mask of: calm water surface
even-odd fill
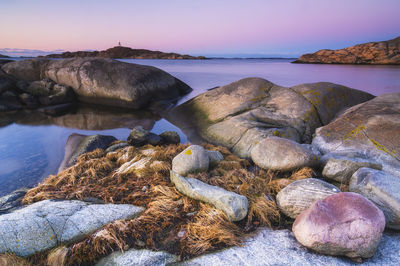
[[[125,140],[129,134],[130,129],[137,125],[141,125],[155,133],[160,133],[166,130],[175,130],[180,134],[183,142],[188,141],[181,130],[164,119],[147,113],[122,110],[106,110],[84,106],[71,113],[61,117],[49,117],[38,114],[19,114],[5,117],[0,114],[0,196],[24,186],[32,186],[50,174],[55,173],[63,157],[65,143],[70,133],[112,135],[120,139]],[[400,67],[396,66],[313,65],[291,64],[290,60],[280,59],[224,59],[202,60],[138,60],[129,59],[121,61],[155,66],[164,70],[182,80],[193,88],[193,92],[183,98],[181,103],[213,87],[224,85],[245,77],[261,77],[283,86],[289,86],[310,82],[327,81],[337,83],[378,95],[387,93],[400,92]]]

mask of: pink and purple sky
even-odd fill
[[[43,0],[0,0],[0,54],[9,51],[3,48],[30,49],[52,51],[59,49],[67,51],[106,49],[117,45],[119,40],[123,46],[207,56],[238,55],[295,56],[325,48],[334,49],[345,47],[359,43],[391,39],[400,35],[400,0],[221,0],[201,0],[197,1],[179,0],[73,0],[64,1]]]

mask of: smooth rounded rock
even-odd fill
[[[335,158],[329,158],[326,164],[323,169],[322,174],[325,178],[346,184],[348,183],[352,175],[360,168],[365,167],[372,168],[380,170],[382,169],[382,165],[371,160],[354,158],[339,157]]]
[[[196,145],[191,145],[173,158],[172,163],[172,170],[180,175],[185,176],[190,173],[194,173],[198,172],[207,171],[209,167],[209,157],[207,152],[202,146]]]
[[[330,184],[319,179],[311,178],[296,181],[283,188],[277,195],[277,205],[282,212],[286,215],[294,219],[302,212],[310,207],[315,201],[323,199],[333,194],[341,192],[336,186]]]
[[[319,253],[331,255],[346,256],[352,258],[369,258],[373,256],[381,240],[385,225],[385,217],[381,210],[374,205],[371,201],[358,194],[350,192],[342,192],[327,197],[323,200],[317,201],[309,208],[300,214],[294,222],[292,230],[297,240],[303,245]]]
[[[312,151],[293,141],[286,139],[278,137],[269,137],[264,139],[260,142],[252,149],[251,153],[251,157],[254,163],[258,166],[264,169],[267,169],[283,171],[289,171],[308,166],[312,166],[318,163],[318,156],[312,153]]]
[[[356,172],[354,173],[350,180],[349,190],[360,194],[372,201],[377,207],[383,211],[386,219],[386,227],[393,229],[400,230],[400,178],[385,172],[369,168],[361,168]]]
[[[207,154],[208,154],[210,166],[214,166],[218,164],[218,163],[224,159],[224,158],[221,152],[218,151],[206,150]]]

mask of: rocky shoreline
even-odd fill
[[[183,104],[162,112],[167,119],[180,127],[191,140],[196,134],[208,143],[181,144],[177,132],[152,133],[140,126],[135,127],[125,141],[102,135],[87,136],[72,134],[67,141],[64,160],[57,174],[50,176],[36,187],[1,198],[0,233],[1,237],[0,262],[5,265],[172,265],[300,264],[305,265],[325,264],[348,265],[361,261],[368,265],[399,264],[398,247],[400,243],[400,144],[398,136],[400,129],[400,93],[376,96],[339,85],[325,82],[299,85],[287,88],[259,78],[247,78],[206,92]],[[34,82],[54,82],[53,86],[68,86],[79,97],[79,89],[100,91],[110,85],[98,75],[89,75],[88,81],[68,82],[98,69],[98,65],[107,65],[102,69],[106,74],[115,63],[106,59],[71,59],[55,63],[35,59],[16,64],[11,62],[2,66],[4,81],[28,80],[30,88]],[[140,75],[143,68],[124,66],[125,75]],[[127,79],[124,84],[130,84],[129,90],[135,90],[138,82]],[[83,72],[73,66],[87,66]],[[182,85],[176,81],[171,90]],[[153,82],[164,84],[164,78]]]
[[[292,63],[324,64],[361,64],[384,65],[400,65],[400,37],[396,38],[391,40],[378,42],[373,42],[357,45],[342,49],[333,50],[325,49],[309,54],[304,54]]]
[[[158,51],[153,51],[145,49],[133,49],[128,47],[117,46],[115,47],[100,51],[84,51],[70,52],[66,52],[59,54],[51,54],[44,56],[40,56],[47,58],[68,58],[91,57],[107,58],[118,59],[177,59],[175,60],[184,59],[197,59],[195,60],[203,59],[207,58],[203,56],[197,56],[183,55],[175,53],[166,53]]]

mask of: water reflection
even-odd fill
[[[63,158],[66,140],[70,134],[75,133],[90,135],[97,134],[110,135],[125,141],[132,127],[139,125],[158,134],[167,130],[173,130],[179,133],[183,142],[188,141],[180,129],[159,116],[147,111],[138,111],[83,105],[70,113],[57,117],[48,116],[42,113],[34,111],[27,111],[11,113],[0,113],[0,196],[22,187],[33,186],[45,177],[56,172]]]

